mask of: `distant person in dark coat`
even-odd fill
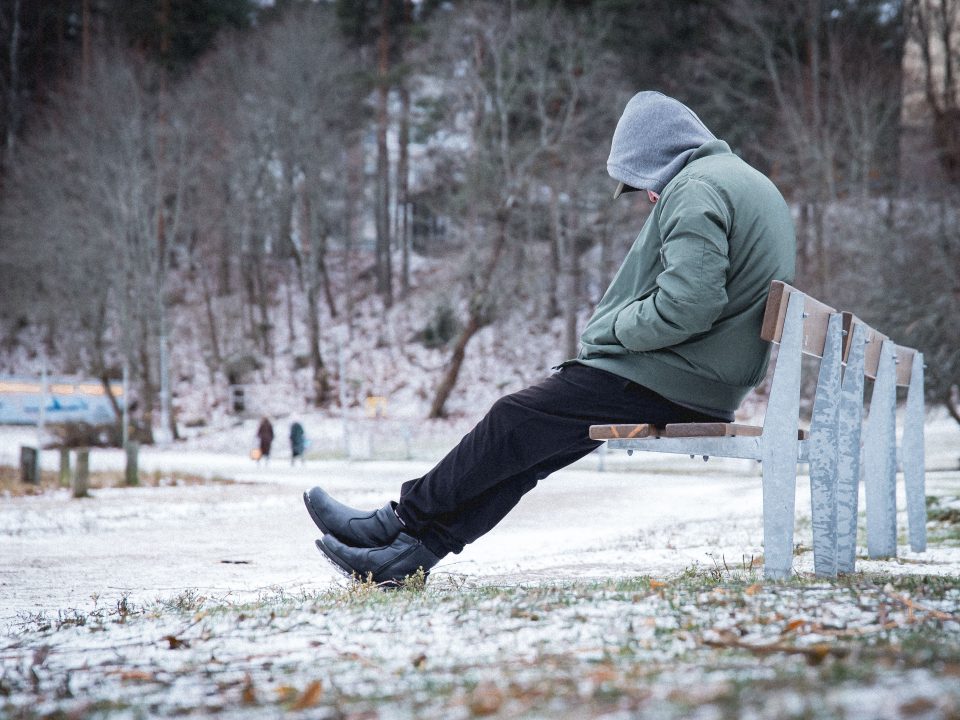
[[[299,457],[302,465],[304,461],[305,439],[305,434],[303,426],[298,422],[294,422],[291,426],[289,436],[291,447],[291,464],[292,466]]]
[[[261,459],[269,459],[272,444],[274,437],[274,432],[272,424],[267,417],[263,417],[260,423],[256,434],[259,440],[259,444],[260,456],[257,461]]]

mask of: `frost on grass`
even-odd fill
[[[248,604],[226,604],[189,591],[134,608],[126,600],[63,613],[22,616],[5,629],[0,680],[0,714],[3,718],[181,716],[274,717],[283,712],[314,718],[352,717],[449,718],[480,716],[520,717],[755,717],[948,717],[960,708],[960,581],[955,578],[856,576],[833,583],[800,581],[765,585],[750,574],[689,571],[676,578],[502,586],[469,583],[463,576],[443,575],[389,593],[368,583],[291,596],[279,589]]]

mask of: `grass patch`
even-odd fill
[[[134,486],[126,485],[123,471],[98,471],[90,473],[89,484],[91,489],[142,487],[167,487],[205,485],[224,485],[235,484],[232,479],[216,475],[210,477],[178,471],[162,471],[156,470],[151,472],[143,471],[139,472],[139,484]],[[60,490],[59,473],[52,471],[41,471],[40,482],[36,485],[21,483],[19,467],[0,465],[0,497],[19,497],[40,495]]]
[[[956,546],[960,545],[960,497],[949,497],[927,496],[926,501],[928,525],[928,540],[929,544]]]
[[[94,599],[93,610],[23,618],[0,649],[4,662],[0,686],[0,716],[22,718],[82,716],[95,706],[97,717],[250,717],[304,712],[310,717],[592,717],[606,714],[681,718],[702,712],[711,717],[889,716],[890,705],[935,713],[960,704],[960,578],[855,574],[831,582],[805,576],[778,583],[763,582],[752,567],[721,567],[693,567],[671,578],[640,577],[511,585],[477,582],[453,573],[439,573],[388,592],[370,583],[351,583],[314,592],[289,592],[279,586],[252,602],[229,603],[186,590],[140,607]]]

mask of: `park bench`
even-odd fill
[[[923,354],[895,343],[848,312],[841,312],[780,281],[771,284],[760,335],[764,340],[779,344],[763,426],[730,423],[669,424],[660,429],[648,424],[591,426],[590,438],[605,441],[609,448],[682,454],[752,459],[762,462],[764,575],[773,579],[788,577],[792,571],[795,499],[798,463],[809,465],[815,574],[832,577],[855,569],[859,482],[864,478],[868,557],[876,558],[896,556],[896,477],[898,462],[903,467],[911,550],[925,551]],[[800,403],[804,354],[821,359],[808,431],[801,427]],[[897,447],[896,422],[897,387],[908,387],[901,445]],[[873,380],[869,414],[864,423],[864,378]]]

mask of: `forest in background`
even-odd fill
[[[929,394],[960,422],[960,232],[957,221],[960,174],[960,119],[956,75],[960,4],[954,0],[777,0],[761,3],[738,0],[603,0],[535,1],[288,0],[264,7],[244,0],[5,0],[0,9],[0,347],[9,369],[35,372],[41,352],[52,371],[113,379],[129,368],[141,426],[177,431],[178,403],[200,373],[221,398],[252,367],[265,382],[282,375],[318,409],[345,403],[343,365],[333,358],[340,345],[422,347],[429,351],[424,415],[444,417],[478,336],[494,327],[512,347],[501,359],[526,373],[542,370],[543,353],[518,353],[517,343],[551,347],[557,361],[575,354],[579,332],[645,217],[641,202],[614,202],[605,162],[613,129],[627,99],[639,89],[658,89],[689,104],[715,133],[776,182],[794,208],[798,235],[798,286],[836,306],[852,310],[925,354]]]

